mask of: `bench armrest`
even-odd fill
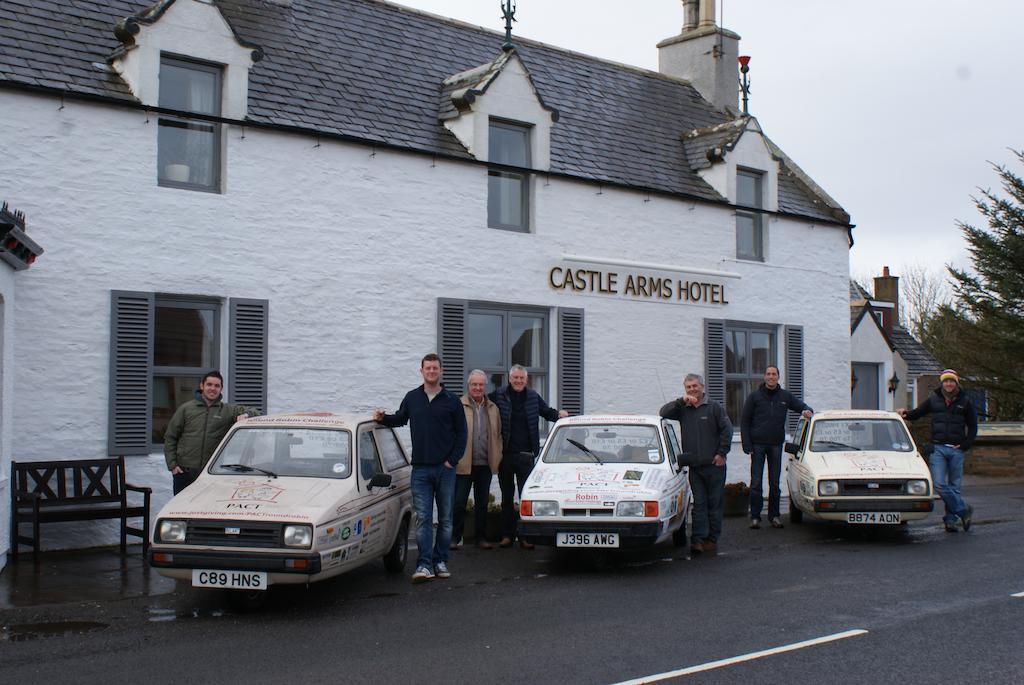
[[[152,494],[152,488],[144,486],[136,486],[125,482],[125,490],[148,494]]]

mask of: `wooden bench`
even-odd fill
[[[120,548],[123,555],[126,551],[127,536],[132,535],[142,539],[144,556],[148,550],[149,535],[151,488],[134,486],[126,483],[124,456],[100,459],[28,462],[11,462],[11,556],[17,558],[20,544],[31,545],[34,554],[40,550],[40,524],[47,522],[62,522],[121,518]],[[143,494],[143,504],[133,506],[128,503],[128,491]],[[142,528],[129,527],[127,520],[131,517],[143,517]],[[32,524],[32,536],[22,535],[19,528],[21,523]]]

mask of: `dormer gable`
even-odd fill
[[[223,88],[221,116],[232,119],[244,119],[247,111],[249,67],[264,56],[261,47],[240,39],[216,5],[206,0],[161,0],[150,7],[120,21],[115,28],[115,34],[122,44],[110,57],[110,64],[121,76],[141,103],[155,107],[159,105],[160,82],[159,78],[162,55],[221,66],[223,72]]]
[[[515,50],[511,49],[503,52],[492,62],[458,73],[446,79],[442,84],[439,117],[443,124],[475,158],[481,161],[489,161],[489,130],[492,119],[526,125],[531,128],[530,145],[531,168],[547,171],[550,167],[550,133],[552,125],[558,121],[558,112],[544,103],[529,72]]]
[[[737,172],[746,171],[761,175],[763,195],[760,209],[772,212],[778,211],[779,164],[756,119],[747,115],[711,127],[693,130],[683,136],[683,143],[687,158],[692,168],[720,194],[734,204],[746,205],[738,201]]]

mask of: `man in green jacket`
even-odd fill
[[[217,371],[211,371],[204,376],[194,399],[179,406],[169,423],[165,435],[164,449],[166,462],[173,479],[173,494],[177,494],[194,482],[231,426],[235,421],[260,414],[260,409],[222,402],[223,376]]]

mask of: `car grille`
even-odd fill
[[[562,510],[562,515],[566,517],[609,517],[614,515],[614,509],[604,508],[570,508]]]
[[[896,496],[906,494],[906,479],[863,479],[861,480],[846,480],[840,481],[840,496]]]
[[[269,522],[231,521],[188,521],[186,544],[208,546],[274,548],[282,547],[282,524]],[[228,530],[239,531],[229,533]]]

